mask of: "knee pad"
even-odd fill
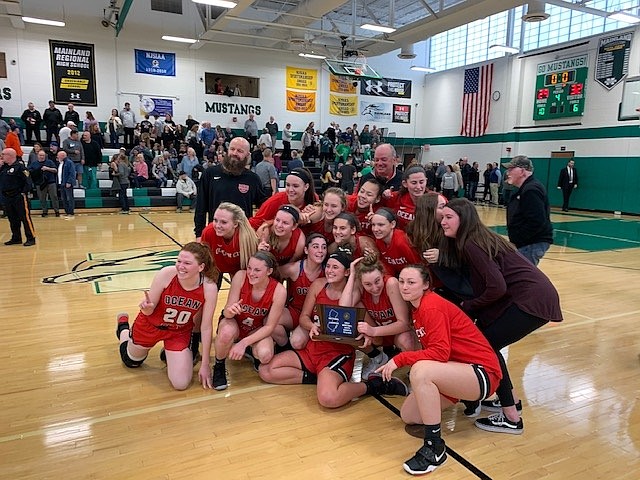
[[[136,368],[142,365],[146,357],[140,360],[135,360],[130,358],[128,354],[127,348],[128,342],[121,343],[119,348],[122,361],[125,366],[129,368]]]

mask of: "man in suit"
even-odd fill
[[[569,199],[574,189],[578,187],[578,173],[574,166],[574,160],[570,160],[565,168],[560,171],[557,188],[562,190],[563,196],[563,202],[562,209],[565,213],[569,211]]]

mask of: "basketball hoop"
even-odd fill
[[[368,70],[367,65],[367,59],[362,53],[358,53],[358,56],[353,60],[354,72],[357,75],[364,75],[367,71]]]

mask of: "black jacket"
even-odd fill
[[[507,209],[507,227],[509,239],[517,248],[541,242],[553,243],[553,227],[550,221],[550,207],[545,187],[531,175],[511,197]]]

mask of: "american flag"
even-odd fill
[[[462,118],[462,124],[460,134],[467,137],[476,137],[484,135],[487,128],[489,116],[492,87],[492,83],[494,63],[485,65],[465,70]]]

